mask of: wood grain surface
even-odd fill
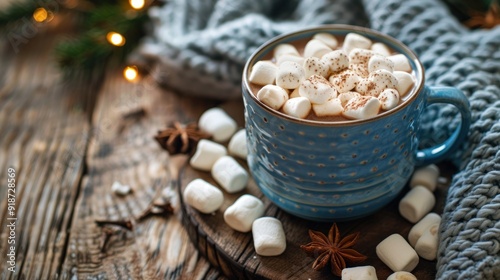
[[[203,214],[181,201],[181,206],[184,213],[183,222],[188,231],[192,241],[196,244],[200,252],[205,255],[210,262],[231,278],[238,279],[335,279],[328,268],[318,271],[312,269],[313,258],[300,249],[300,245],[310,242],[308,234],[308,229],[318,230],[327,234],[332,223],[321,223],[308,221],[291,215],[281,210],[271,203],[260,191],[251,177],[250,182],[242,192],[230,194],[221,189],[224,194],[224,202],[220,209],[211,214]],[[232,229],[224,222],[223,213],[238,197],[246,193],[253,195],[261,199],[266,207],[264,216],[277,217],[282,223],[287,239],[287,248],[282,255],[274,257],[263,257],[256,254],[253,246],[252,233],[241,233]],[[413,224],[405,220],[398,212],[398,202],[408,189],[406,188],[398,197],[386,207],[371,216],[353,221],[338,223],[342,236],[356,232],[360,232],[360,239],[354,248],[369,258],[362,263],[350,264],[350,266],[365,265],[371,265],[376,268],[378,279],[385,279],[393,272],[377,258],[375,251],[376,245],[388,236],[396,232],[406,238]],[[186,164],[182,170],[179,183],[179,194],[181,195],[188,183],[197,178],[203,179],[217,186],[209,172],[198,171]],[[413,272],[418,280],[435,279],[436,267],[436,262],[420,258],[420,262]],[[441,166],[443,179],[449,178],[439,184],[435,193],[437,201],[434,212],[441,213],[449,180],[451,173],[446,166]],[[241,121],[243,109],[238,106],[227,106],[225,110],[243,125]],[[248,166],[245,161],[238,159],[238,162],[248,170]]]

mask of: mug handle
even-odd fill
[[[416,165],[428,165],[440,161],[448,156],[458,148],[467,137],[471,121],[470,105],[467,98],[462,91],[452,87],[429,87],[427,97],[427,105],[438,103],[446,103],[454,105],[459,111],[461,115],[461,123],[449,138],[442,143],[432,147],[417,151],[416,156]]]

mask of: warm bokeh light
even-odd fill
[[[49,16],[49,14],[46,9],[42,8],[38,8],[34,11],[33,16],[33,17],[35,21],[40,23],[46,21]]]
[[[125,39],[122,35],[116,32],[109,32],[106,36],[108,42],[111,44],[115,46],[122,46],[124,45],[126,40]]]
[[[136,66],[128,66],[124,68],[123,74],[126,80],[133,82],[131,81],[133,81],[137,80],[139,75],[138,70]]]
[[[137,10],[142,9],[144,7],[145,3],[145,1],[143,0],[129,0],[129,2],[132,8],[136,9]]]

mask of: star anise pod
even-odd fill
[[[346,262],[360,262],[365,260],[368,258],[350,247],[354,246],[359,236],[359,233],[354,233],[342,238],[340,237],[340,233],[336,224],[334,223],[330,229],[328,235],[328,237],[319,231],[309,230],[309,235],[312,241],[305,245],[301,245],[300,248],[316,257],[316,259],[312,266],[314,270],[319,270],[325,267],[329,262],[331,267],[331,271],[334,275],[341,276],[342,269],[346,268]]]
[[[175,122],[165,130],[160,130],[154,138],[159,143],[161,147],[168,151],[172,155],[182,153],[189,154],[200,139],[207,138],[210,136],[199,129],[196,123],[192,123],[185,125],[179,123],[179,122]]]

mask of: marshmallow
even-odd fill
[[[336,48],[338,46],[338,42],[335,36],[329,33],[327,33],[321,32],[323,33],[318,33],[313,36],[313,39],[316,39],[322,42],[326,45],[332,49]]]
[[[395,108],[399,103],[399,95],[398,91],[394,89],[389,88],[384,90],[379,94],[378,99],[380,100],[381,104],[381,108],[386,111]]]
[[[380,69],[369,73],[368,79],[374,82],[377,86],[377,88],[382,89],[391,88],[395,88],[398,82],[395,76],[390,72],[384,69]]]
[[[188,184],[183,192],[183,196],[184,200],[187,204],[201,212],[206,214],[211,213],[215,211],[220,208],[223,202],[223,194],[218,188],[207,182],[201,179],[195,179]]]
[[[279,65],[278,71],[276,79],[276,85],[277,85],[285,89],[294,89],[298,87],[302,82],[305,78],[305,73],[304,69],[301,64],[294,62],[289,61],[285,61]]]
[[[413,223],[417,222],[425,215],[431,211],[435,204],[435,198],[432,192],[430,192],[427,188],[420,186],[416,186],[409,191],[401,200],[399,203],[399,211],[402,216],[409,221]]]
[[[210,134],[213,140],[217,142],[224,142],[228,140],[235,133],[237,129],[237,124],[225,111],[220,108],[212,108],[206,111],[200,116],[198,124],[199,128],[204,131]]]
[[[354,71],[350,70],[345,70],[337,74],[332,75],[329,77],[329,81],[336,90],[340,93],[348,92],[349,91],[355,88],[357,84],[361,79]]]
[[[324,55],[333,50],[321,41],[316,39],[310,39],[312,40],[308,41],[304,49],[304,57],[315,57],[320,58]]]
[[[223,188],[229,193],[235,193],[240,191],[244,189],[248,182],[249,177],[247,172],[233,157],[229,156],[222,156],[215,162],[211,170],[211,174],[214,180]]]
[[[308,98],[300,96],[299,97],[290,99],[287,100],[283,106],[283,112],[286,114],[297,118],[304,119],[309,115],[311,108],[311,103]]]
[[[193,168],[204,171],[210,171],[214,163],[221,157],[226,155],[227,151],[226,147],[222,145],[206,139],[202,139],[198,142],[196,150],[194,154],[190,160],[190,164]]]
[[[299,65],[303,65],[305,59],[301,56],[298,56],[289,54],[285,54],[283,55],[282,55],[276,59],[276,64],[279,66],[285,62],[287,61],[292,62],[298,63]]]
[[[365,119],[375,117],[378,113],[381,105],[379,100],[372,96],[361,96],[350,99],[345,106],[342,115],[350,119]]]
[[[376,253],[380,260],[386,264],[389,268],[395,272],[398,271],[406,271],[411,272],[417,265],[419,261],[419,258],[416,252],[406,241],[401,235],[397,234],[392,234],[379,243],[376,247]]]
[[[372,41],[369,39],[361,35],[354,33],[348,33],[344,39],[343,48],[346,52],[346,53],[350,53],[353,49],[357,48],[364,49],[368,49],[372,46]]]
[[[412,69],[410,64],[407,58],[404,54],[398,54],[386,57],[394,63],[394,70],[397,71],[402,71],[406,72],[411,73]]]
[[[423,186],[430,190],[429,191],[433,192],[436,188],[440,172],[439,167],[434,164],[432,164],[427,166],[416,169],[411,177],[409,185],[412,188],[416,186]]]
[[[246,160],[248,152],[246,138],[246,129],[242,129],[240,130],[234,134],[229,142],[228,147],[229,154],[236,156],[242,159]]]
[[[369,72],[373,72],[377,70],[384,69],[392,73],[394,70],[394,64],[392,61],[385,57],[380,55],[373,55],[370,59],[368,63],[368,70]]]
[[[332,98],[336,98],[337,94],[336,90],[332,87],[328,80],[321,76],[313,75],[305,80],[299,87],[299,94],[304,97],[308,98],[312,104],[322,104]]]
[[[413,226],[410,231],[408,236],[408,240],[411,246],[415,248],[417,241],[427,229],[434,225],[439,225],[441,221],[441,217],[438,214],[434,213],[429,213]]]
[[[257,99],[258,99],[265,104],[273,109],[278,110],[280,109],[288,98],[288,94],[286,90],[278,86],[274,85],[266,85],[259,90],[257,94]]]
[[[254,84],[261,85],[274,84],[275,78],[277,74],[278,67],[273,63],[270,61],[258,61],[252,68],[249,78],[249,81]]]
[[[373,43],[370,49],[375,53],[376,53],[383,56],[390,56],[391,54],[391,52],[389,48],[384,43],[376,42],[377,43]]]
[[[294,89],[291,93],[290,92],[289,99],[290,99],[298,97],[301,97],[299,93],[299,88]]]
[[[344,280],[377,280],[376,269],[372,266],[359,266],[355,267],[351,267],[342,269],[341,279]]]
[[[361,96],[358,92],[350,91],[349,92],[345,92],[341,93],[338,95],[338,99],[341,101],[341,105],[344,107],[347,103],[350,100],[355,97],[357,97]]]
[[[263,217],[255,220],[252,225],[252,232],[255,250],[258,255],[265,256],[276,256],[281,254],[285,251],[286,247],[286,237],[281,223],[278,219],[271,217]]]
[[[394,71],[393,74],[394,76],[397,80],[396,91],[397,89],[400,95],[401,96],[405,96],[413,86],[414,84],[414,80],[412,75],[406,72],[400,71]]]
[[[355,48],[349,53],[348,57],[351,64],[362,64],[368,66],[369,61],[375,54],[373,51],[365,49]]]
[[[283,43],[276,46],[273,51],[274,58],[276,58],[276,59],[284,55],[287,55],[300,56],[299,52],[298,51],[295,47],[295,46],[291,44],[287,44]]]
[[[321,62],[322,61],[328,66],[330,71],[334,73],[347,69],[348,69],[349,65],[349,59],[346,53],[342,50],[335,50],[327,53],[321,58]]]
[[[252,224],[255,220],[263,215],[265,210],[264,204],[261,200],[254,196],[248,194],[244,194],[235,201],[232,205],[228,207],[224,213],[224,220],[229,226],[235,230],[242,232],[248,232],[252,230]]]
[[[341,115],[343,111],[343,107],[339,98],[333,98],[322,104],[317,104],[313,105],[313,110],[316,115],[316,116],[320,117],[331,116],[337,116]]]
[[[131,187],[128,185],[122,185],[120,182],[116,181],[112,184],[111,188],[112,192],[118,195],[123,196],[124,196],[130,193],[131,191]]]
[[[404,271],[397,271],[399,272],[395,272],[388,277],[387,280],[417,280],[417,279],[412,273]]]
[[[415,250],[419,256],[427,260],[431,261],[435,260],[437,256],[438,245],[439,243],[438,236],[439,224],[434,224],[426,230],[418,240],[415,246]]]
[[[368,77],[369,73],[368,71],[367,64],[357,64],[351,63],[349,66],[349,70],[353,71],[356,74],[360,77]]]
[[[303,66],[305,71],[305,77],[308,78],[313,75],[319,75],[325,77],[326,77],[328,73],[329,67],[323,59],[320,60],[319,58],[315,57],[310,57],[305,59]]]

